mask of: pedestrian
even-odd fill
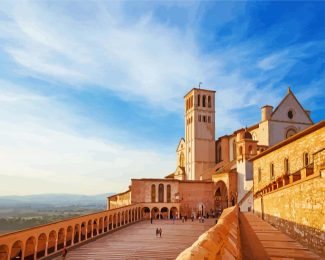
[[[157,227],[156,232],[156,237],[157,237],[159,233],[159,229]]]
[[[153,221],[152,217],[150,217],[150,218],[150,222],[152,225]]]
[[[65,246],[62,251],[62,259],[65,259],[68,252]]]
[[[159,232],[160,238],[162,235],[162,227],[161,229],[160,227]]]

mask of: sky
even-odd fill
[[[216,90],[216,137],[227,134],[239,128],[260,122],[260,107],[266,104],[276,106],[285,95],[289,85],[305,109],[313,111],[311,115],[314,123],[324,119],[325,77],[324,63],[325,49],[325,2],[235,1],[48,1],[12,1],[0,0],[0,195],[18,195],[52,193],[94,194],[126,191],[131,178],[162,178],[176,169],[175,150],[180,138],[184,136],[183,95],[202,81],[202,88]]]

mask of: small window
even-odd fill
[[[206,116],[203,116],[203,122],[206,122]]]
[[[289,160],[290,159],[286,158],[284,160],[284,170],[285,174],[288,174],[289,172]]]
[[[248,150],[249,154],[253,154],[253,150],[251,145],[249,145]]]
[[[211,98],[212,97],[208,96],[208,106],[210,109],[211,105]]]
[[[273,180],[274,180],[274,165],[272,162],[270,165],[270,179]]]
[[[304,166],[307,166],[309,163],[309,157],[308,153],[304,153],[304,159],[303,157],[304,161]]]
[[[197,98],[197,103],[199,107],[200,105],[200,98],[201,100],[200,93]]]
[[[293,111],[291,110],[289,110],[287,114],[289,119],[292,119],[294,114],[293,115]]]
[[[261,182],[261,168],[258,168],[258,182]]]

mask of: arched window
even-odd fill
[[[211,98],[212,97],[208,96],[208,106],[210,109],[211,105]]]
[[[151,202],[156,202],[156,186],[153,184],[152,183],[151,190]]]
[[[284,170],[285,174],[288,174],[289,172],[289,160],[290,159],[286,158],[284,160]]]
[[[261,168],[258,168],[258,182],[262,181],[261,180]]]
[[[236,159],[237,155],[236,150],[236,142],[237,141],[233,140],[233,159]]]
[[[205,107],[206,107],[206,97],[207,96],[203,95],[202,102],[202,106]]]
[[[286,138],[288,138],[296,134],[297,132],[295,129],[291,128],[287,130],[286,133]]]
[[[193,95],[192,97],[191,95],[191,109],[193,107],[194,99]]]
[[[158,189],[158,202],[164,202],[164,186],[163,184],[159,184]]]
[[[199,107],[200,105],[200,98],[201,100],[200,93],[197,97],[197,103]]]
[[[170,203],[171,201],[171,187],[168,183],[167,188],[167,203]]]
[[[309,157],[308,153],[304,153],[303,159],[304,161],[304,166],[307,166],[309,163]]]
[[[274,180],[274,165],[272,162],[270,165],[270,179],[273,180]]]

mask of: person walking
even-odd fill
[[[68,252],[65,246],[62,251],[62,259],[64,260],[66,257]]]
[[[156,237],[157,237],[159,233],[159,229],[157,227],[156,232]]]
[[[153,221],[152,217],[150,217],[150,218],[150,222],[152,225]]]
[[[160,239],[162,235],[162,228],[160,228],[159,231]]]

